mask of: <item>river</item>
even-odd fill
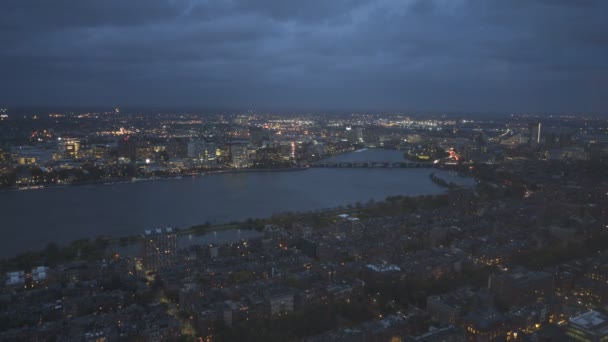
[[[93,238],[100,235],[117,237],[137,234],[148,228],[169,226],[183,228],[207,222],[224,223],[251,218],[265,217],[285,211],[305,211],[383,199],[393,195],[410,195],[437,194],[446,190],[431,182],[429,174],[435,172],[444,179],[466,185],[473,184],[473,180],[460,177],[448,172],[429,169],[312,168],[304,171],[282,172],[259,172],[215,174],[171,180],[159,180],[107,185],[100,184],[76,186],[52,187],[41,190],[0,192],[0,207],[3,238],[0,243],[0,257],[11,256],[24,251],[42,249],[50,242],[63,243],[82,238]],[[338,161],[403,161],[402,152],[389,150],[363,150],[337,156],[331,159]]]

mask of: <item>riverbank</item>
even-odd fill
[[[346,214],[363,219],[380,216],[392,216],[408,211],[413,211],[419,208],[433,208],[447,204],[445,193],[440,195],[402,196],[390,196],[379,202],[371,201],[365,205],[361,204],[342,206],[311,211],[293,212],[285,212],[273,215],[269,217],[243,220],[226,224],[213,224],[207,223],[183,229],[175,228],[176,235],[183,236],[194,235],[200,236],[216,232],[235,230],[255,230],[260,231],[267,225],[273,225],[291,229],[295,223],[316,227],[325,226],[339,219],[338,214]],[[49,242],[46,248],[35,251],[24,252],[12,257],[0,259],[0,269],[5,272],[14,269],[28,269],[37,265],[54,266],[63,263],[75,261],[93,261],[113,256],[116,251],[116,247],[133,247],[140,241],[140,235],[113,237],[105,235],[93,239],[87,238],[76,240],[66,244],[60,244],[56,242]]]
[[[146,177],[124,178],[115,178],[99,180],[93,180],[60,184],[55,183],[30,185],[21,187],[0,188],[0,191],[38,191],[46,189],[70,186],[103,185],[126,184],[134,183],[142,181],[152,181],[175,180],[179,180],[185,177],[194,177],[203,176],[209,174],[220,174],[243,173],[282,172],[290,172],[307,170],[309,167],[286,167],[284,168],[243,168],[239,169],[235,168],[217,169],[206,170],[199,172],[178,174],[174,176],[154,176]]]
[[[286,172],[301,171],[309,169],[308,167],[291,167],[287,168],[254,168],[232,169],[220,170],[208,171],[202,172],[201,175],[212,174],[219,174],[242,173],[250,173],[273,172]]]
[[[205,169],[192,170],[174,174],[166,173],[159,175],[141,175],[134,177],[117,177],[77,181],[62,183],[46,183],[30,184],[23,186],[0,187],[0,192],[11,191],[25,191],[42,190],[51,188],[71,186],[100,185],[125,184],[143,181],[170,180],[180,179],[186,177],[195,177],[210,174],[252,173],[283,172],[302,171],[308,169],[308,167],[302,166],[295,166],[291,167],[261,168],[239,168],[221,167]],[[353,149],[343,150],[308,162],[313,162],[321,160],[335,158],[349,153],[366,151],[369,148],[362,148],[357,150]]]
[[[463,187],[459,185],[452,182],[449,182],[444,179],[439,177],[434,172],[429,175],[429,176],[432,182],[442,187],[450,189],[460,189]]]
[[[268,217],[284,212],[321,211],[325,209],[383,200],[388,196],[407,195],[411,196],[440,194],[446,190],[429,180],[429,173],[434,170],[408,168],[388,171],[384,169],[308,168],[303,172],[292,172],[305,169],[296,167],[284,169],[240,169],[238,174],[222,174],[234,170],[225,169],[221,172],[202,175],[182,176],[182,180],[135,181],[131,184],[70,186],[44,191],[16,191],[0,193],[0,203],[7,214],[3,223],[3,233],[6,237],[0,257],[9,257],[25,251],[43,249],[51,240],[63,246],[74,240],[84,238],[94,239],[99,236],[110,236],[117,237],[138,235],[146,229],[171,226],[184,229],[207,222],[218,225]],[[403,160],[400,151],[374,149],[351,153],[335,158],[339,160]],[[461,179],[453,178],[436,169],[436,175],[459,184]]]

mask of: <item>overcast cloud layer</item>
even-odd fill
[[[608,0],[516,0],[502,1],[472,0],[351,0],[220,0],[216,1],[172,0],[115,0],[95,1],[73,0],[1,0],[0,5],[0,105],[77,105],[104,104],[317,110],[396,110],[558,112],[608,112]]]

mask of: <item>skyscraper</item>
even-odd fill
[[[145,268],[149,270],[157,270],[164,267],[173,265],[177,262],[176,251],[177,250],[176,235],[172,228],[167,228],[163,231],[162,229],[150,230],[146,230],[142,237],[143,242],[142,247],[142,261]]]
[[[541,124],[540,122],[537,122],[529,124],[529,141],[530,145],[536,145],[540,144],[541,138]]]
[[[79,154],[81,143],[79,139],[75,138],[58,138],[58,148],[60,152],[66,158],[75,159],[79,159]]]

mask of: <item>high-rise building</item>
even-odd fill
[[[530,145],[536,145],[540,144],[541,140],[541,127],[542,127],[540,122],[537,122],[529,124],[529,141]]]
[[[363,129],[362,127],[359,127],[355,128],[355,136],[357,143],[362,143],[364,142]]]
[[[239,115],[235,117],[234,122],[236,124],[240,125],[244,125],[248,123],[249,121],[249,117],[246,115]]]
[[[230,146],[230,154],[231,166],[237,168],[245,167],[249,166],[249,161],[247,153],[247,145],[243,143],[232,143]]]
[[[212,144],[208,144],[205,140],[201,139],[193,139],[188,142],[187,147],[187,154],[188,158],[195,160],[197,162],[204,162],[211,161],[215,159],[215,149]]]
[[[75,138],[58,138],[58,148],[60,152],[64,157],[74,159],[78,159],[80,150],[81,144],[80,140]]]
[[[363,143],[364,142],[363,129],[362,127],[355,127],[347,126],[346,129],[346,138],[350,143],[355,144]]]
[[[177,238],[175,233],[172,228],[167,228],[164,230],[160,229],[152,230],[146,230],[142,237],[142,262],[144,267],[149,270],[157,270],[164,267],[170,266],[175,264],[177,260]]]
[[[118,141],[118,156],[123,157],[129,158],[133,163],[136,159],[137,153],[137,138],[130,136],[126,136]]]
[[[188,141],[185,139],[180,138],[176,138],[169,141],[168,145],[166,150],[170,158],[183,158],[187,157],[188,153]]]

